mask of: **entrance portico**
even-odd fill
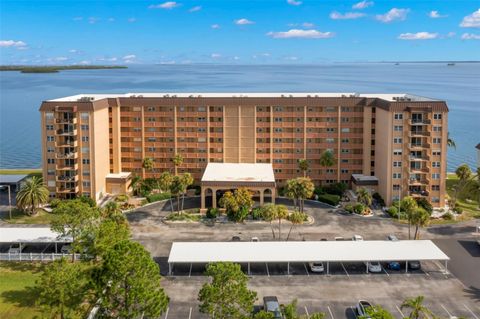
[[[205,204],[205,198],[209,190],[212,194],[212,207],[216,209],[217,198],[216,193],[220,190],[228,190],[237,189],[241,187],[247,188],[259,196],[260,201],[260,205],[264,205],[264,199],[267,192],[271,197],[271,202],[275,204],[276,186],[272,164],[254,163],[209,163],[205,171],[201,180],[201,208],[203,212],[206,209]]]

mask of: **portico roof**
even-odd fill
[[[209,163],[206,168],[201,181],[201,186],[246,186],[244,187],[253,186],[260,186],[275,187],[275,179],[272,164],[258,163]]]

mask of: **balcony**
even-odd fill
[[[430,157],[428,155],[420,156],[413,155],[409,155],[408,159],[415,161],[415,160],[418,161],[430,161]]]
[[[410,125],[427,125],[431,124],[431,120],[427,119],[412,119],[414,118],[410,119]]]
[[[429,192],[425,190],[417,189],[412,189],[410,190],[409,191],[409,195],[415,197],[425,197],[429,196]]]
[[[78,186],[72,187],[67,187],[61,186],[56,188],[56,192],[59,193],[65,194],[66,193],[77,193],[79,192],[79,188]]]
[[[70,130],[66,130],[60,129],[56,131],[56,134],[59,136],[73,136],[77,135],[77,131],[76,129]]]
[[[56,118],[55,121],[56,124],[77,124],[77,120],[74,116],[74,118]]]
[[[78,158],[78,152],[70,152],[68,153],[56,153],[56,158],[59,159],[74,159]]]
[[[408,147],[412,149],[425,148],[430,148],[430,144],[426,143],[410,143],[409,142]]]
[[[70,170],[78,170],[79,165],[77,164],[79,163],[74,163],[76,164],[57,164],[56,169],[57,170],[61,171]]]
[[[409,137],[428,137],[432,134],[430,132],[426,131],[410,131],[408,134]]]
[[[411,185],[427,185],[429,184],[429,180],[427,179],[421,179],[411,178],[408,180],[408,184]]]
[[[425,174],[429,173],[429,171],[428,167],[410,167],[410,173],[415,174]]]
[[[56,177],[56,181],[59,182],[77,182],[79,180],[79,176],[77,175],[72,176],[66,175],[57,175]]]

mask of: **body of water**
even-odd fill
[[[454,66],[448,66],[444,63],[403,63],[397,66],[392,63],[377,64],[363,63],[359,64],[296,65],[144,65],[131,66],[127,69],[62,71],[58,73],[32,74],[25,74],[17,72],[0,72],[0,168],[37,168],[41,166],[41,157],[40,116],[38,109],[43,100],[83,93],[173,92],[348,92],[371,93],[408,93],[446,100],[450,108],[448,129],[457,146],[457,150],[449,150],[448,159],[448,171],[452,170],[461,163],[468,163],[473,168],[476,162],[475,144],[480,143],[480,63],[458,63]]]

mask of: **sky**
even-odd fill
[[[0,0],[0,64],[68,65],[73,64],[177,64],[201,63],[246,64],[319,63],[344,62],[480,60],[480,1],[461,0],[399,1],[374,0],[352,1],[305,0],[250,0],[130,1],[46,1]]]

